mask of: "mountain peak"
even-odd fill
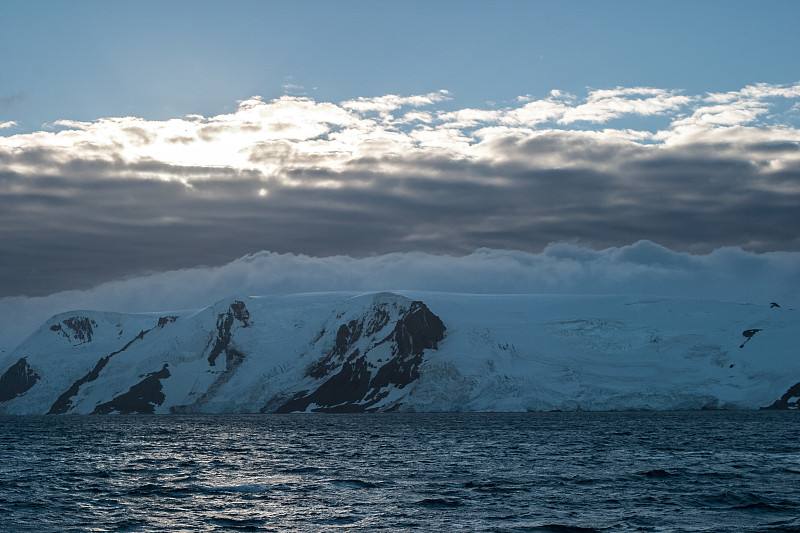
[[[586,409],[590,410],[740,408],[796,408],[800,365],[794,350],[800,315],[792,309],[718,302],[618,296],[476,295],[416,292],[324,293],[253,297],[231,296],[197,312],[131,314],[79,311],[56,315],[0,362],[0,413],[213,412],[334,412]]]

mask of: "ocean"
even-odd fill
[[[579,532],[676,531],[737,532],[800,531],[800,412],[600,412],[313,415],[0,416],[0,530],[9,532],[234,531],[394,531]]]

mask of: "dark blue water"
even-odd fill
[[[693,412],[687,413],[405,414],[365,415],[256,415],[0,417],[0,528],[4,531],[378,531],[710,531],[800,531],[800,412]]]

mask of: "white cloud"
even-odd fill
[[[5,129],[7,129],[18,126],[17,122],[13,121],[9,121],[5,122],[0,122],[0,130]]]
[[[345,101],[340,104],[342,108],[360,113],[377,112],[386,121],[393,119],[391,112],[399,109],[404,106],[417,107],[426,106],[449,99],[449,92],[445,90],[439,90],[441,91],[429,93],[425,95],[402,96],[396,95],[388,95],[377,97],[368,98],[362,97],[352,100]]]
[[[706,96],[705,100],[712,103],[729,103],[741,100],[762,100],[772,98],[796,98],[800,97],[800,82],[793,85],[779,85],[763,83],[748,86],[738,91],[732,91],[724,93],[710,93]]]
[[[501,122],[506,124],[532,126],[547,122],[557,118],[562,117],[570,110],[569,106],[563,102],[553,98],[533,101],[527,103],[522,107],[509,110],[503,115]]]
[[[301,169],[343,170],[349,161],[442,150],[459,159],[490,158],[486,143],[506,140],[514,144],[519,137],[530,137],[558,128],[583,135],[607,121],[632,116],[664,115],[673,121],[665,130],[635,133],[628,129],[603,129],[602,134],[607,142],[674,145],[717,134],[726,128],[755,124],[759,120],[760,131],[751,131],[750,145],[768,137],[772,143],[777,131],[784,141],[797,141],[798,130],[780,123],[764,124],[775,98],[800,99],[800,84],[785,86],[758,84],[734,92],[695,97],[664,89],[640,87],[591,90],[584,100],[554,89],[545,99],[521,98],[519,105],[500,109],[462,108],[445,112],[434,107],[450,97],[446,90],[411,96],[390,95],[350,100],[337,104],[300,97],[285,96],[268,102],[257,96],[241,102],[235,112],[209,117],[192,116],[162,121],[150,121],[134,117],[102,118],[92,122],[58,121],[52,125],[59,131],[42,131],[0,139],[0,151],[10,154],[0,162],[0,169],[22,173],[56,173],[76,161],[106,165],[119,177],[177,179],[187,183],[208,177],[202,168],[227,168],[234,171],[253,172],[291,184],[288,174]],[[766,168],[770,165],[756,161],[764,156],[738,148],[740,155]],[[169,173],[169,167],[196,168],[177,177]],[[281,157],[268,157],[278,145]],[[580,123],[590,123],[593,127],[585,130]]]
[[[92,126],[92,122],[83,122],[71,120],[62,119],[54,122],[51,126],[51,128],[59,127],[64,128],[71,129],[84,130],[88,129]]]
[[[0,346],[7,349],[15,345],[53,314],[74,309],[92,309],[129,312],[164,311],[203,307],[230,295],[256,295],[319,291],[419,290],[479,293],[622,294],[720,300],[764,304],[775,301],[786,307],[800,307],[800,252],[755,254],[736,248],[723,248],[704,255],[673,252],[646,240],[631,245],[598,250],[565,243],[552,244],[539,254],[516,251],[481,249],[462,257],[433,255],[420,253],[397,253],[358,259],[346,256],[320,257],[265,252],[241,258],[221,267],[174,271],[100,285],[87,291],[73,291],[40,298],[0,298]]]
[[[412,111],[405,114],[399,121],[401,123],[406,124],[414,122],[430,123],[433,122],[433,115],[429,112]]]
[[[702,104],[695,108],[690,116],[672,121],[672,128],[677,130],[687,127],[698,127],[705,128],[717,126],[738,126],[751,124],[758,121],[760,117],[764,117],[771,111],[777,99],[800,99],[800,83],[788,86],[761,83],[745,87],[741,90],[724,93],[710,93],[702,99]]]
[[[410,136],[420,149],[430,151],[441,149],[453,154],[462,154],[469,151],[473,138],[464,134],[459,128],[425,128],[423,129],[416,129],[410,133]]]
[[[466,128],[471,128],[483,123],[495,122],[501,119],[503,112],[496,110],[486,110],[467,108],[454,111],[441,113],[437,117],[440,121],[444,122],[446,127],[463,129]]]
[[[558,121],[559,124],[568,124],[579,121],[598,122],[606,122],[629,114],[644,116],[664,114],[687,105],[691,102],[691,98],[661,89],[649,88],[618,88],[611,90],[596,90],[590,91],[586,103],[567,109]]]

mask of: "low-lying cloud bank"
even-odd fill
[[[411,253],[398,253],[362,258],[344,256],[318,257],[264,252],[244,257],[221,267],[180,270],[103,284],[87,291],[71,291],[38,298],[13,297],[0,299],[0,349],[11,349],[50,316],[58,312],[77,309],[140,312],[201,308],[230,295],[257,295],[323,291],[423,290],[476,293],[623,294],[721,300],[761,304],[777,302],[782,306],[800,308],[800,252],[774,252],[757,254],[737,248],[722,248],[701,256],[675,252],[648,241],[641,241],[631,245],[598,250],[563,243],[551,244],[541,253],[482,249],[461,257]]]

